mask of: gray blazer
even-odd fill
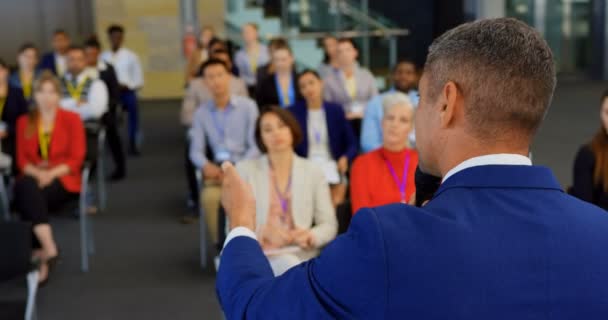
[[[373,97],[378,94],[378,91],[374,77],[368,69],[360,67],[355,68],[355,77],[357,85],[356,99],[353,101],[346,90],[342,74],[342,72],[332,72],[326,75],[324,82],[324,100],[342,105],[346,113],[350,112],[352,107],[353,102],[358,102],[366,106],[368,101]]]
[[[294,154],[294,159],[292,171],[292,211],[294,224],[300,228],[310,229],[314,236],[316,248],[320,248],[336,237],[338,225],[334,209],[331,201],[329,187],[322,171],[317,165],[310,161]],[[251,185],[256,201],[256,223],[258,230],[265,225],[270,205],[270,197],[269,164],[268,157],[265,155],[258,158],[246,160],[239,162],[236,167],[241,177]]]
[[[193,117],[195,110],[201,105],[213,98],[202,78],[193,78],[189,83],[182,103],[182,107],[180,115],[182,125],[189,127],[192,125]],[[247,88],[243,80],[238,77],[232,76],[230,84],[230,95],[249,97]]]

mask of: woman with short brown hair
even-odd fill
[[[319,249],[335,238],[337,231],[337,221],[330,197],[329,188],[322,171],[313,162],[297,156],[294,152],[294,147],[301,139],[302,134],[298,123],[289,111],[274,106],[262,112],[257,122],[255,134],[257,144],[264,155],[260,158],[243,161],[237,164],[237,169],[245,180],[251,185],[256,198],[257,226],[258,239],[268,258],[275,275],[281,274],[293,266],[318,255]]]

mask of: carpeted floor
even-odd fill
[[[145,137],[143,156],[129,159],[129,175],[127,181],[109,186],[109,206],[107,211],[94,219],[98,253],[91,259],[91,271],[83,275],[79,270],[78,247],[78,224],[73,220],[62,219],[54,222],[63,258],[47,288],[41,291],[39,297],[39,315],[41,320],[69,320],[172,319],[222,319],[214,289],[214,272],[210,270],[202,271],[198,266],[198,225],[185,226],[178,223],[179,216],[185,212],[185,180],[182,167],[184,149],[183,132],[177,123],[179,102],[143,102],[142,115]],[[533,151],[534,163],[551,167],[564,187],[571,183],[571,168],[575,151],[598,129],[599,99],[604,87],[601,83],[560,83],[551,109],[534,145]]]

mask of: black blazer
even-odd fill
[[[108,90],[109,97],[108,104],[108,110],[111,114],[115,114],[117,106],[120,100],[120,88],[115,71],[112,65],[106,62],[106,70],[99,70],[99,76],[106,86]]]
[[[1,116],[1,120],[6,123],[7,127],[8,136],[2,140],[2,151],[12,156],[15,154],[16,124],[18,118],[22,115],[28,113],[28,105],[20,88],[9,86],[7,97]]]
[[[603,189],[602,185],[596,185],[593,180],[593,174],[595,167],[595,157],[592,150],[589,145],[584,145],[579,150],[576,156],[573,171],[573,185],[569,192],[572,195],[580,199],[594,204],[608,211],[608,194]]]
[[[263,81],[259,83],[256,92],[256,101],[260,109],[273,105],[279,105],[279,96],[274,73],[265,77]],[[297,76],[294,70],[292,74],[292,80],[294,88],[295,94],[295,101],[291,101],[290,105],[303,99],[299,89],[296,82]]]
[[[50,52],[43,55],[37,68],[38,72],[40,72],[44,70],[48,70],[52,72],[53,74],[57,75],[54,52]]]

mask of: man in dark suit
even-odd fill
[[[99,78],[105,83],[108,89],[109,99],[108,112],[101,118],[106,127],[106,131],[108,142],[115,166],[115,170],[110,177],[110,180],[117,181],[124,179],[126,175],[126,159],[120,136],[118,132],[117,115],[117,106],[120,100],[120,87],[113,66],[100,59],[101,48],[99,42],[93,38],[85,42],[85,52],[88,66],[93,73],[97,73]]]
[[[63,30],[58,28],[53,34],[52,42],[53,52],[51,52],[44,54],[38,66],[38,71],[46,70],[50,70],[54,74],[60,77],[64,74],[67,69],[66,54],[71,45],[70,36]]]
[[[525,24],[514,19],[502,18],[464,24],[439,37],[430,48],[420,87],[420,101],[416,117],[416,133],[421,167],[428,173],[443,177],[443,183],[428,204],[421,208],[400,204],[364,209],[355,214],[349,230],[326,247],[319,257],[295,267],[275,279],[255,236],[255,200],[248,186],[240,179],[231,165],[224,164],[223,200],[231,227],[221,258],[216,291],[228,319],[333,319],[607,319],[608,312],[608,214],[603,210],[565,194],[549,169],[532,165],[527,155],[533,138],[548,109],[556,83],[553,55],[541,35]]]

